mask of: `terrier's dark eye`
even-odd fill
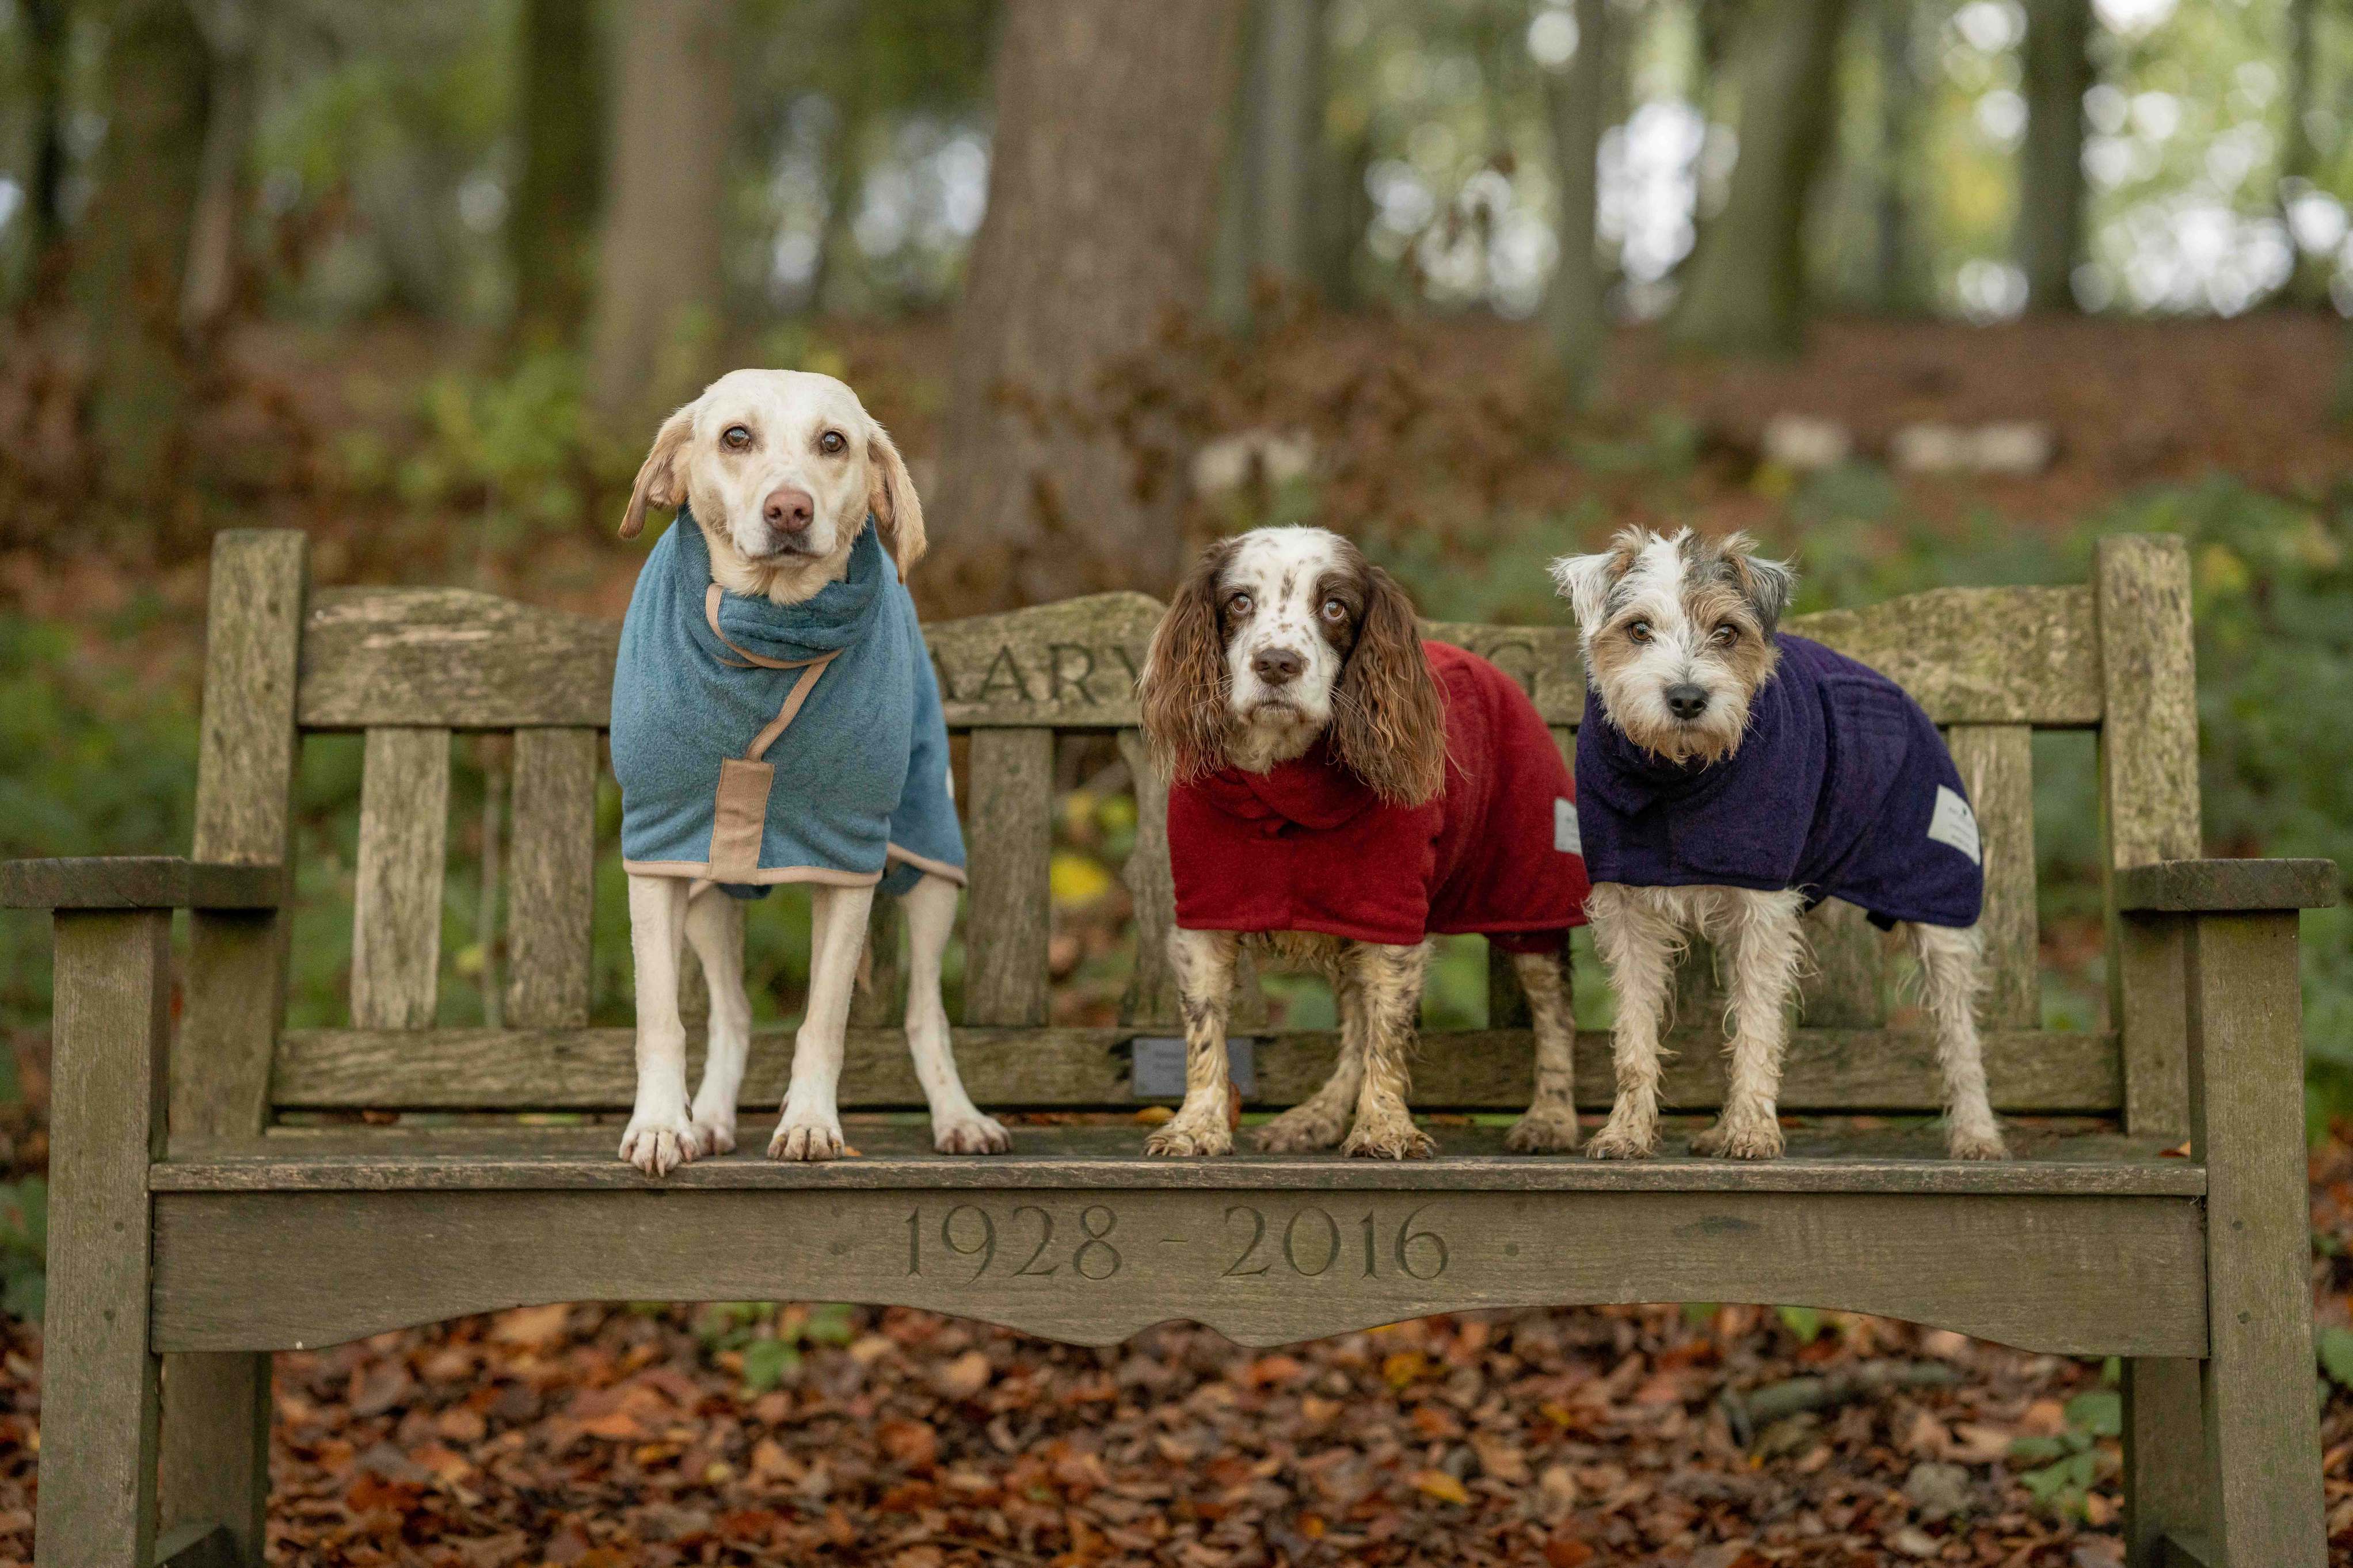
[[[1337,596],[1326,598],[1321,606],[1320,615],[1326,621],[1337,626],[1346,620],[1348,613],[1346,605]]]
[[[1643,619],[1638,619],[1629,624],[1627,630],[1627,635],[1630,640],[1637,644],[1647,644],[1652,640],[1652,629],[1650,623]]]
[[[1239,617],[1249,614],[1253,606],[1252,597],[1247,593],[1238,591],[1229,595],[1225,606],[1229,615]]]
[[[820,451],[828,455],[838,455],[845,449],[847,443],[842,434],[837,431],[828,430],[821,435],[818,444]]]
[[[739,424],[728,426],[722,434],[722,444],[730,450],[740,451],[748,449],[753,442],[753,435],[746,426]]]
[[[1721,646],[1729,646],[1737,641],[1740,634],[1737,626],[1731,623],[1724,623],[1715,627],[1712,635],[1713,641]]]

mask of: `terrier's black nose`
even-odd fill
[[[1281,686],[1288,683],[1301,674],[1303,668],[1303,660],[1300,655],[1288,649],[1271,648],[1260,650],[1252,658],[1252,668],[1259,679],[1268,686]]]
[[[1704,711],[1708,704],[1708,694],[1701,686],[1689,683],[1680,683],[1664,689],[1663,697],[1672,715],[1678,720],[1686,721],[1696,719]]]

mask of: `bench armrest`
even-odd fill
[[[194,862],[179,857],[109,857],[0,861],[0,908],[55,910],[271,910],[281,904],[285,870],[280,866],[251,866]]]
[[[2342,877],[2335,862],[2325,858],[2173,859],[2119,870],[2116,875],[2116,906],[2121,911],[2137,913],[2262,912],[2335,907],[2342,898]]]

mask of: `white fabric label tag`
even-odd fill
[[[1981,848],[1978,826],[1970,806],[1961,796],[1947,786],[1939,785],[1927,836],[1933,840],[1944,843],[1967,855],[1973,863],[1981,864]]]
[[[1556,797],[1555,811],[1555,849],[1558,852],[1581,856],[1581,836],[1575,804],[1567,798]]]

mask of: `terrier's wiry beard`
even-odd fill
[[[1683,764],[1709,765],[1733,756],[1745,737],[1756,694],[1771,677],[1778,657],[1770,636],[1790,581],[1785,567],[1754,559],[1741,536],[1719,543],[1683,531],[1671,537],[1629,530],[1606,554],[1565,559],[1555,573],[1576,606],[1588,676],[1609,720],[1631,743],[1661,760]]]

